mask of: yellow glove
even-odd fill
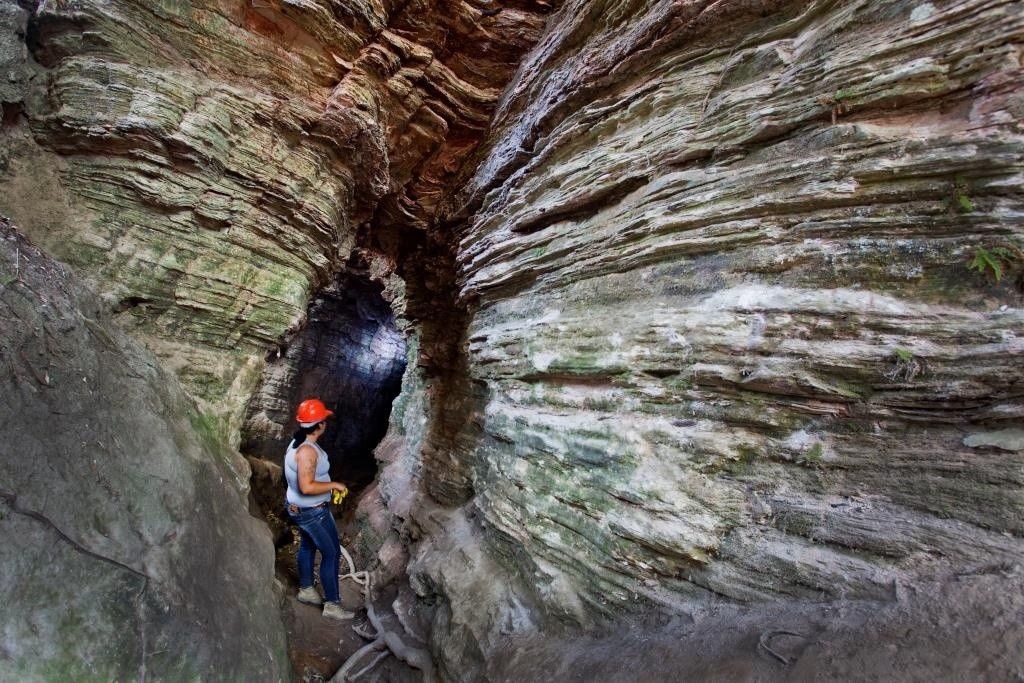
[[[347,489],[344,491],[340,491],[336,490],[332,492],[331,502],[336,505],[340,504],[347,494]]]

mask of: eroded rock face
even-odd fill
[[[493,614],[455,597],[438,641],[443,652],[487,650],[500,634],[558,622],[584,624],[695,599],[761,600],[859,598],[891,600],[894,585],[962,570],[980,563],[1018,562],[1024,553],[1024,453],[1009,434],[1024,416],[1019,390],[1024,356],[1021,282],[1022,41],[1024,20],[1019,2],[613,2],[578,0],[565,4],[505,95],[476,175],[446,209],[450,220],[467,219],[458,247],[461,299],[475,308],[469,327],[468,373],[488,390],[478,418],[484,434],[455,451],[476,495],[462,517],[480,516],[475,533],[523,589]],[[458,591],[458,569],[423,561],[424,581]],[[1005,254],[997,269],[969,270],[971,261],[997,252]]]
[[[899,603],[905,587],[961,576],[985,575],[989,597],[1024,553],[1021,248],[1022,82],[1020,2],[993,0],[870,3],[781,0],[571,0],[560,7],[513,78],[519,56],[540,36],[548,3],[344,3],[330,0],[166,3],[43,3],[29,26],[26,12],[3,15],[9,33],[29,36],[34,62],[2,42],[21,104],[5,111],[3,201],[41,241],[97,280],[107,301],[208,406],[239,421],[267,350],[302,327],[307,302],[360,250],[372,261],[409,336],[411,363],[381,459],[386,467],[361,512],[367,525],[356,545],[395,578],[407,558],[410,583],[434,610],[431,642],[441,673],[454,680],[567,669],[559,647],[582,629],[652,623],[671,629],[695,605],[864,599]],[[1014,606],[984,597],[986,624],[1000,631]],[[512,639],[561,633],[560,640],[494,657]],[[576,653],[598,671],[619,635]]]
[[[543,0],[510,3],[350,2],[188,1],[41,2],[29,22],[33,62],[19,65],[18,42],[28,13],[12,15],[0,58],[26,77],[17,79],[28,120],[4,128],[5,169],[0,204],[39,243],[94,279],[109,304],[121,312],[120,321],[153,349],[212,413],[229,418],[226,428],[237,433],[244,403],[254,389],[264,353],[301,324],[311,295],[330,282],[357,244],[357,230],[371,219],[384,251],[392,251],[401,231],[419,230],[431,221],[439,195],[483,134],[492,109],[524,50],[537,38],[549,5]]]
[[[0,507],[0,596],[4,605],[0,673],[2,680],[286,680],[289,676],[283,629],[273,583],[273,553],[267,527],[247,513],[247,468],[243,460],[220,446],[178,383],[102,313],[98,300],[62,265],[46,258],[2,220],[0,227],[0,355],[5,369],[0,376]]]
[[[268,459],[280,465],[296,424],[294,417],[295,408],[303,398],[320,397],[335,413],[318,443],[333,455],[331,478],[361,487],[371,482],[376,472],[372,451],[385,434],[392,402],[398,393],[406,363],[406,347],[404,339],[397,329],[391,308],[381,295],[382,286],[348,273],[338,277],[333,284],[321,292],[311,306],[307,324],[280,356],[268,362],[260,389],[250,402],[241,445],[243,452]]]

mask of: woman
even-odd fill
[[[326,429],[326,418],[334,414],[318,399],[309,399],[300,403],[296,416],[299,426],[285,454],[284,469],[287,482],[286,507],[289,516],[299,528],[301,540],[297,558],[300,588],[297,597],[300,602],[323,606],[323,616],[341,620],[353,618],[354,614],[341,608],[339,590],[339,536],[328,502],[333,491],[347,492],[345,485],[330,480],[328,454],[316,443]],[[324,593],[323,601],[314,587],[313,573],[316,550],[321,552],[320,580]]]

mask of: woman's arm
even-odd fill
[[[319,482],[314,479],[316,467],[317,455],[316,451],[312,446],[304,444],[295,453],[298,475],[298,484],[300,491],[303,495],[317,495],[331,492],[336,490],[345,492],[348,488],[343,484],[331,481],[327,482]]]

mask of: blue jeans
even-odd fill
[[[312,587],[315,553],[318,549],[321,554],[320,579],[326,602],[339,602],[339,548],[340,542],[335,521],[327,505],[320,507],[300,509],[299,513],[293,513],[286,508],[290,517],[300,530],[300,545],[297,555],[297,560],[300,588]]]

